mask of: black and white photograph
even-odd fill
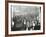
[[[33,4],[21,3],[8,3],[8,33],[11,34],[20,34],[33,33],[39,33],[43,32],[43,5],[41,4]]]
[[[40,30],[41,28],[40,29],[41,25],[39,24],[41,24],[40,20],[40,16],[41,12],[40,11],[41,7],[33,6],[26,6],[14,5],[16,6],[11,5],[12,16],[11,14],[12,17],[11,18],[12,22],[11,20],[11,31],[19,31],[26,30],[24,31],[29,30],[29,31],[32,30]]]

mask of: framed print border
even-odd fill
[[[5,36],[8,37],[6,36],[17,36],[28,35],[36,35],[41,34],[45,34],[45,3],[43,2],[32,2],[20,1],[5,1]],[[8,10],[8,3],[21,3],[32,4],[40,4],[41,5],[42,3],[43,7],[43,32],[39,33],[34,33],[22,34],[11,34],[9,35],[8,32],[8,13],[9,15]]]

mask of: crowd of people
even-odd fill
[[[40,23],[38,19],[37,18],[37,17],[31,20],[29,18],[29,20],[24,17],[18,16],[14,16],[16,17],[13,17],[12,21],[14,22],[14,26],[12,28],[11,26],[11,31],[15,31],[26,30],[40,30]]]

